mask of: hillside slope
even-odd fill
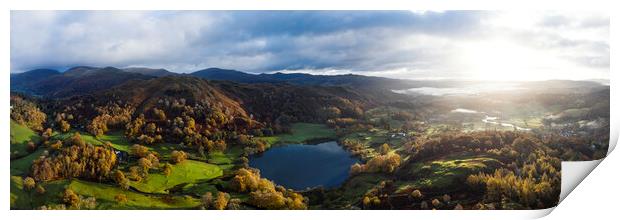
[[[112,67],[101,68],[89,67],[75,67],[61,73],[53,70],[40,70],[30,71],[23,73],[11,75],[11,91],[23,92],[28,94],[42,96],[57,98],[86,94],[98,91],[102,91],[132,80],[144,80],[153,78],[153,76],[144,75],[144,74],[128,72]]]

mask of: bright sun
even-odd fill
[[[459,58],[463,69],[471,78],[479,80],[497,80],[501,81],[522,80],[530,80],[534,75],[530,74],[535,66],[535,57],[538,55],[533,51],[527,49],[506,41],[496,40],[492,40],[466,44],[462,49],[462,53]]]
[[[564,69],[572,65],[564,61],[543,51],[530,48],[505,40],[499,39],[492,39],[488,40],[478,41],[465,44],[460,48],[460,53],[458,56],[458,62],[464,73],[471,78],[477,80],[506,81],[523,81],[540,80],[556,78],[560,72],[557,72],[558,69]]]

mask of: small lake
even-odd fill
[[[326,188],[338,187],[347,179],[350,167],[359,160],[353,157],[334,141],[314,145],[304,144],[292,144],[274,147],[259,155],[250,158],[250,166],[260,169],[262,177],[269,179],[282,186],[296,190],[302,190],[311,187],[322,186]]]
[[[401,90],[392,90],[393,92],[402,94],[415,95],[445,96],[454,96],[473,95],[477,95],[485,93],[506,92],[506,91],[523,90],[517,83],[497,82],[482,82],[478,83],[474,83],[460,86],[456,87],[419,87]]]

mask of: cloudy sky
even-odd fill
[[[570,12],[430,11],[137,11],[11,11],[11,71],[15,73],[37,68],[52,68],[61,70],[78,65],[98,66],[163,68],[178,72],[190,72],[210,67],[228,68],[256,73],[281,71],[326,74],[354,73],[358,74],[417,79],[459,78],[497,80],[588,79],[609,79],[609,15],[598,12]]]

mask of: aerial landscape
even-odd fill
[[[506,12],[470,11],[423,12],[403,11],[217,11],[159,11],[145,12],[91,11],[12,11],[11,20],[10,131],[10,208],[15,210],[88,209],[202,209],[212,210],[301,209],[355,210],[362,209],[450,210],[543,209],[556,206],[560,196],[562,161],[584,161],[602,159],[608,154],[610,121],[609,39],[592,37],[608,32],[609,17],[594,15],[535,14],[527,16],[533,20],[515,22],[514,15]]]

